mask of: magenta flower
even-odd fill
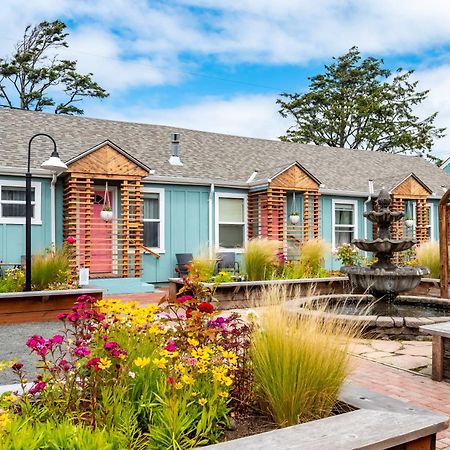
[[[193,299],[193,297],[189,295],[183,295],[181,296],[176,298],[176,301],[179,303],[184,303]]]
[[[108,350],[117,348],[120,345],[116,342],[112,341],[108,342],[107,341],[104,345],[104,349]]]
[[[73,236],[69,236],[66,238],[66,242],[69,244],[73,244],[77,241],[76,240]]]
[[[30,388],[29,393],[34,395],[35,394],[45,389],[46,385],[46,383],[42,381],[40,381]]]
[[[93,357],[95,358],[91,358],[86,364],[85,367],[88,368],[93,367],[95,371],[98,371],[99,369],[98,364],[100,360],[100,358],[98,357]]]
[[[76,347],[73,351],[73,352],[76,356],[80,356],[82,357],[90,355],[91,352],[87,346],[79,346],[81,347]]]
[[[33,335],[27,340],[26,345],[31,349],[37,353],[38,355],[43,356],[47,354],[49,350],[52,346],[52,342],[38,335]]]
[[[62,342],[64,338],[62,335],[54,335],[50,340],[52,344],[53,345],[58,344]]]
[[[165,348],[166,351],[172,352],[176,351],[177,347],[175,343],[172,339],[170,339],[167,344]]]
[[[66,313],[59,313],[61,314],[57,314],[56,318],[59,320],[65,320],[67,318],[68,314]]]
[[[24,365],[22,363],[18,362],[16,363],[14,363],[11,367],[12,370],[15,371],[20,371],[23,367]]]

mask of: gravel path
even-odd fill
[[[26,345],[26,342],[29,337],[36,334],[48,338],[52,336],[63,328],[63,324],[58,321],[48,321],[50,322],[27,323],[0,325],[0,361],[16,359],[23,363],[27,371],[27,375],[30,381],[36,372],[36,357],[30,354],[30,351]],[[13,374],[11,370],[7,369],[0,373],[0,385],[5,384],[17,383],[18,381]]]

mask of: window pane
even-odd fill
[[[24,204],[3,204],[2,207],[2,217],[25,217],[26,215],[26,205]],[[34,217],[34,205],[32,205],[32,217]]]
[[[219,222],[244,222],[244,199],[236,198],[219,198]]]
[[[6,186],[2,186],[1,191],[1,199],[4,200],[22,201],[26,201],[26,187]],[[31,199],[33,202],[35,199],[35,188],[32,188]]]
[[[335,222],[336,224],[345,225],[353,225],[354,223],[354,205],[348,204],[336,204],[335,207]]]
[[[242,248],[244,245],[244,225],[233,225],[219,224],[219,243],[220,247],[225,248]]]
[[[143,231],[143,242],[145,246],[152,248],[159,248],[159,228],[160,222],[144,222],[143,225],[144,230]]]
[[[345,243],[351,243],[354,237],[354,231],[352,230],[336,230],[335,235],[335,246],[337,247]]]
[[[160,219],[159,202],[159,194],[155,193],[151,193],[153,194],[145,194],[144,201],[144,219]]]

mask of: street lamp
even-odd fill
[[[53,143],[53,151],[49,159],[42,164],[41,167],[57,174],[64,172],[67,168],[66,164],[60,159],[58,154],[55,140],[47,134],[43,133],[38,133],[31,137],[28,144],[28,158],[26,178],[26,228],[25,232],[26,236],[25,267],[25,291],[31,291],[31,223],[32,213],[31,196],[32,192],[31,183],[32,176],[31,171],[31,146],[32,142],[36,137],[43,136],[49,138]]]

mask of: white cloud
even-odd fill
[[[216,97],[210,97],[195,103],[173,108],[157,108],[131,107],[117,111],[112,111],[101,105],[90,109],[90,115],[110,119],[174,126],[205,131],[259,138],[275,139],[282,135],[291,124],[288,119],[284,119],[277,113],[276,97],[271,95],[242,95],[227,99]]]

